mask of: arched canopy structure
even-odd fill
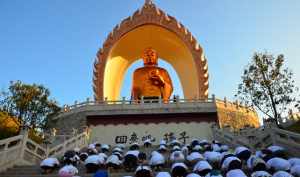
[[[182,85],[185,98],[189,99],[196,98],[202,98],[204,99],[208,97],[208,69],[207,62],[204,56],[203,50],[189,31],[180,23],[174,18],[168,15],[158,8],[152,3],[145,3],[142,9],[138,10],[130,17],[122,21],[109,35],[107,39],[104,43],[103,48],[99,50],[94,65],[94,72],[93,85],[96,100],[102,100],[107,97],[110,100],[118,100],[121,88],[127,68],[135,61],[139,59],[144,49],[150,46],[157,51],[160,58],[165,60],[171,64],[177,72]]]

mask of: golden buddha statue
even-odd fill
[[[173,91],[173,87],[171,79],[168,73],[165,69],[158,67],[158,56],[156,51],[151,48],[146,48],[142,56],[143,61],[144,63],[144,67],[139,68],[135,70],[133,76],[132,95],[132,99],[137,100],[141,100],[142,96],[145,100],[150,99],[157,99],[160,97],[162,98],[164,103],[167,103]]]

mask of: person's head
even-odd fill
[[[188,169],[186,165],[183,163],[176,163],[172,165],[171,171],[172,177],[186,177],[188,173]]]
[[[237,169],[241,169],[242,167],[242,165],[241,161],[237,160],[233,160],[229,163],[228,167],[227,171],[228,169],[228,171]]]
[[[273,177],[293,177],[291,174],[285,171],[279,171],[275,173],[274,172]]]
[[[181,166],[177,166],[173,169],[172,170],[172,177],[186,177],[188,173],[186,168],[185,168]]]
[[[171,177],[170,173],[168,172],[161,172],[157,173],[156,177]]]
[[[140,166],[136,169],[135,176],[136,177],[153,177],[153,174],[151,170],[148,166]]]
[[[267,170],[267,166],[265,162],[264,163],[263,159],[259,158],[255,158],[257,159],[254,159],[253,163],[253,167],[252,171],[266,171]]]
[[[139,149],[139,145],[136,143],[135,143],[131,145],[129,149],[132,150],[138,150]]]
[[[88,157],[88,153],[84,153],[86,152],[82,153],[81,152],[80,156],[79,156],[81,161],[85,161]]]
[[[142,152],[141,151],[138,155],[138,160],[143,161],[147,159],[147,157],[146,153]]]
[[[158,63],[158,55],[156,51],[155,50],[151,48],[146,48],[148,49],[145,49],[142,55],[142,60],[143,58],[144,64],[145,66],[154,65],[155,67]]]

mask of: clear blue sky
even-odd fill
[[[97,51],[113,27],[123,19],[129,16],[143,4],[143,0],[83,0],[79,1],[69,0],[0,0],[0,7],[0,89],[6,89],[10,80],[19,80],[29,83],[41,83],[50,89],[54,98],[58,100],[60,104],[72,103],[76,100],[84,100],[88,97],[92,97],[92,65]],[[182,22],[196,37],[204,49],[209,62],[210,84],[210,92],[221,98],[226,96],[232,99],[238,85],[243,68],[249,61],[255,51],[268,51],[275,54],[284,53],[287,59],[287,65],[294,71],[298,86],[300,86],[300,61],[299,57],[300,39],[300,0],[294,0],[172,0],[156,0],[155,3],[162,9]],[[125,84],[130,85],[129,81],[131,76],[129,74]],[[126,97],[128,93],[124,90],[121,94]]]

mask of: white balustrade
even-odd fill
[[[288,131],[276,128],[268,127],[256,129],[254,128],[248,128],[244,129],[237,133],[231,131],[226,129],[220,129],[216,127],[213,127],[214,138],[231,146],[232,147],[241,146],[239,145],[245,146],[253,150],[267,147],[271,145],[278,145],[286,148],[289,153],[295,156],[300,156],[300,134],[295,133]]]
[[[74,149],[76,147],[81,148],[88,145],[89,136],[87,132],[82,133],[76,136],[65,141],[61,144],[52,148],[45,148],[36,143],[28,138],[28,134],[26,131],[25,134],[2,140],[0,140],[0,172],[4,171],[9,168],[11,168],[16,165],[29,165],[40,164],[41,160],[49,156],[56,157],[62,156],[66,150]]]

